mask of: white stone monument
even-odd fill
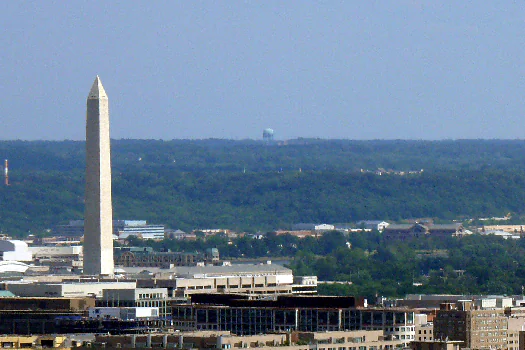
[[[88,275],[114,275],[113,247],[111,176],[110,150],[109,113],[109,104],[107,95],[98,76],[97,75],[87,99],[86,136],[86,174],[84,236],[84,261],[83,274]]]

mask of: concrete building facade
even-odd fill
[[[506,317],[503,309],[492,308],[484,309],[475,308],[471,301],[461,301],[457,303],[446,303],[442,304],[436,315],[434,322],[434,340],[445,340],[462,341],[461,347],[473,349],[485,349],[489,348],[500,349],[507,349],[508,327],[508,318]]]
[[[371,330],[381,331],[384,337],[407,345],[415,339],[414,311],[407,309],[372,309],[364,308],[364,300],[348,297],[325,297],[321,296],[313,297],[280,296],[275,300],[250,300],[245,296],[223,295],[192,295],[191,304],[172,304],[174,326],[184,331],[228,331],[238,335],[253,335],[289,331],[316,332],[329,332],[349,330]]]
[[[263,334],[251,336],[240,336],[225,332],[216,331],[212,332],[206,331],[198,332],[183,332],[148,335],[126,335],[114,336],[101,334],[96,336],[96,341],[92,344],[93,348],[101,345],[112,348],[161,348],[226,349],[243,349],[247,348],[293,350],[328,350],[332,349],[343,350],[385,350],[400,349],[404,346],[402,342],[384,338],[381,331],[362,331],[320,332],[294,332],[270,334]]]
[[[101,299],[97,301],[97,306],[102,307],[155,307],[159,309],[159,316],[162,322],[171,319],[171,306],[170,299],[166,288],[131,288],[129,289],[107,289],[103,291],[103,294]]]
[[[177,297],[184,297],[195,294],[221,293],[248,294],[255,298],[271,295],[290,294],[315,294],[317,290],[317,276],[294,277],[292,270],[276,264],[247,265],[213,266],[179,266],[165,272],[160,270],[150,278],[137,277],[137,286],[148,288],[167,288],[170,296]],[[124,268],[128,270],[140,270],[143,268]]]
[[[5,284],[7,290],[20,297],[65,297],[69,298],[78,297],[84,297],[91,296],[101,298],[104,290],[119,289],[131,289],[136,287],[136,281],[112,282],[93,282],[82,282],[42,283],[10,282]]]

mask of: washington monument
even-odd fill
[[[86,133],[86,179],[84,225],[84,263],[83,272],[87,275],[114,275],[113,246],[111,176],[109,120],[109,104],[107,95],[98,76],[97,76],[89,93],[87,100]]]

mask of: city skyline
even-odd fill
[[[0,110],[2,140],[83,140],[83,131],[79,122],[83,115],[84,82],[96,74],[103,76],[108,89],[121,92],[113,97],[112,126],[114,139],[261,139],[262,129],[273,128],[278,140],[307,137],[357,139],[523,139],[520,130],[525,121],[525,102],[522,98],[524,9],[521,3],[498,4],[488,1],[458,4],[452,1],[436,3],[417,0],[378,2],[349,1],[328,3],[276,2],[185,2],[163,3],[49,2],[43,3],[7,2],[0,16],[6,34],[0,40],[4,54],[0,62],[0,79],[5,82],[0,88],[4,101]]]

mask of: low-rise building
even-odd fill
[[[363,228],[372,230],[376,230],[380,232],[381,232],[387,227],[390,225],[388,222],[379,220],[361,220],[356,223],[356,224],[358,228]]]
[[[184,297],[195,294],[208,293],[225,293],[248,294],[254,297],[260,296],[298,293],[305,294],[315,294],[317,290],[317,279],[314,275],[301,278],[294,278],[292,270],[276,264],[259,264],[255,265],[245,264],[234,265],[216,266],[207,265],[203,266],[180,266],[167,270],[150,268],[151,274],[147,279],[136,275],[138,286],[146,288],[167,288],[170,296],[177,297]],[[126,274],[132,277],[134,273],[145,272],[139,268],[124,268]]]
[[[116,247],[114,255],[115,266],[126,267],[156,267],[166,269],[176,266],[194,266],[201,262],[206,262],[206,254],[198,252],[192,252],[188,253],[184,252],[155,252],[151,247]]]
[[[280,230],[275,232],[276,235],[287,235],[287,234],[298,238],[301,239],[308,237],[312,237],[316,238],[320,236],[320,234],[318,231],[306,230],[298,230],[292,231]]]
[[[158,315],[163,324],[166,324],[171,317],[171,299],[166,288],[132,288],[128,289],[105,289],[101,298],[97,300],[97,306],[100,307],[153,307],[158,308]]]
[[[66,269],[73,272],[75,270],[80,271],[83,266],[83,247],[79,245],[65,245],[63,246],[32,246],[28,248],[32,253],[34,262],[38,265],[50,267],[50,271],[60,271],[60,269]]]
[[[86,297],[90,296],[102,298],[104,290],[119,289],[131,289],[136,288],[136,281],[105,282],[92,281],[78,282],[63,282],[57,283],[35,282],[26,282],[14,281],[5,283],[5,289],[20,297],[64,297],[68,298],[77,297]]]
[[[448,224],[431,224],[425,225],[417,222],[412,224],[392,224],[385,228],[383,232],[383,236],[386,241],[393,240],[399,240],[403,241],[418,238],[430,236],[431,237],[446,237],[459,236],[463,235],[464,228],[462,224],[458,223]]]
[[[71,348],[72,345],[67,336],[59,335],[28,335],[24,336],[18,335],[2,335],[0,338],[0,349],[4,349],[41,348],[59,348],[64,349]]]
[[[461,350],[461,341],[441,340],[432,340],[422,341],[418,340],[410,343],[410,349],[415,350]]]
[[[0,299],[0,334],[15,334],[19,335],[40,334],[56,334],[61,332],[57,324],[57,320],[64,318],[80,318],[85,314],[88,308],[95,306],[95,298],[31,298],[9,297],[4,297]]]
[[[147,240],[161,240],[165,238],[165,229],[164,225],[157,225],[147,224],[146,220],[113,220],[113,229],[116,235],[121,239],[126,239],[131,236],[138,237]]]
[[[131,236],[141,237],[143,239],[147,239],[160,240],[165,238],[165,229],[164,225],[155,225],[147,224],[147,220],[113,220],[113,234],[120,238],[125,239]],[[54,227],[53,232],[54,236],[67,237],[80,237],[84,235],[84,220],[72,220],[66,225],[58,225]]]
[[[520,233],[512,233],[500,230],[487,230],[480,232],[480,234],[485,236],[490,235],[496,236],[505,239],[519,239],[522,237]]]
[[[433,335],[434,329],[433,323],[432,322],[428,322],[426,323],[420,324],[416,324],[415,329],[415,340],[417,341],[426,342],[433,341],[434,339]]]
[[[262,334],[250,336],[242,336],[220,331],[200,331],[198,332],[188,332],[142,335],[121,335],[117,336],[105,335],[96,335],[96,341],[91,345],[95,347],[103,345],[110,348],[177,348],[210,349],[241,349],[250,348],[292,350],[327,350],[332,349],[349,350],[353,349],[370,350],[382,349],[387,350],[402,348],[403,343],[397,340],[385,339],[381,331],[349,331],[327,332],[286,332],[271,334]]]
[[[524,236],[524,231],[525,225],[484,225],[481,230],[484,231],[502,231],[516,235],[520,236]]]
[[[292,231],[301,231],[305,230],[314,231],[325,231],[334,230],[335,226],[330,224],[326,224],[320,223],[321,224],[311,223],[297,223],[299,224],[294,224],[292,227]]]
[[[88,317],[92,319],[119,319],[127,321],[131,320],[144,319],[153,320],[159,318],[159,307],[96,307],[88,309]]]
[[[28,244],[26,242],[19,240],[0,240],[0,261],[10,261],[30,262],[34,259],[31,252],[28,248]]]
[[[252,335],[288,331],[319,332],[329,332],[349,330],[380,330],[386,339],[397,340],[406,345],[415,339],[414,311],[409,309],[371,308],[364,308],[364,300],[351,297],[337,297],[315,296],[310,297],[290,296],[279,296],[274,300],[250,300],[244,295],[192,295],[190,304],[172,304],[174,326],[182,330],[191,331],[205,330],[222,331],[229,331],[237,335]]]

